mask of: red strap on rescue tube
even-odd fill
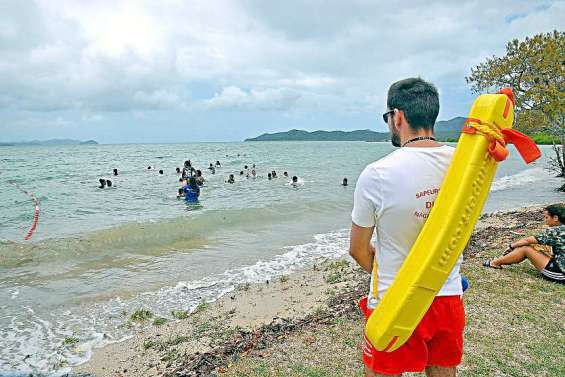
[[[489,146],[488,150],[491,155],[495,161],[500,162],[505,160],[509,154],[509,152],[505,145],[503,145],[500,141],[496,140],[492,140]]]
[[[504,136],[506,143],[509,144],[509,143],[514,144],[524,161],[528,164],[536,160],[541,157],[541,151],[532,139],[526,135],[516,130],[512,129],[503,129],[502,132]]]
[[[536,160],[541,157],[541,152],[533,140],[525,134],[513,129],[504,129],[500,131],[504,137],[504,142],[495,139],[490,141],[489,152],[494,159],[499,162],[505,160],[509,153],[506,147],[507,144],[514,144],[524,161],[528,164]],[[511,88],[503,88],[497,93],[507,95],[507,102],[503,114],[503,118],[507,117],[511,107],[515,104],[515,100],[513,92]],[[479,119],[471,118],[467,118],[462,129],[462,133],[473,134],[477,134],[477,130],[469,123],[486,124]]]

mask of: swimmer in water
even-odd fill
[[[202,174],[202,171],[200,170],[196,170],[196,184],[197,182],[198,186],[202,186],[204,184],[205,180],[205,179]]]
[[[147,170],[151,170],[151,166],[149,166],[148,165]]]
[[[118,169],[114,168],[113,171],[113,175],[116,176],[118,175]]]
[[[268,173],[268,180],[272,180],[272,173]]]
[[[181,171],[179,167],[176,167],[176,173],[177,175],[181,174]]]
[[[106,184],[106,180],[102,178],[100,179],[99,180],[100,184],[99,188],[103,189],[104,187],[105,189]]]
[[[198,203],[199,199],[200,191],[200,189],[197,183],[196,178],[192,176],[193,177],[190,177],[188,181],[188,185],[184,187],[185,200],[190,203]]]
[[[112,181],[110,180],[106,180],[106,186],[108,187],[112,187]]]
[[[298,178],[297,176],[293,176],[292,178],[292,182],[291,180],[290,185],[294,187],[298,187],[299,185]]]
[[[221,165],[219,161],[216,161],[216,165],[215,163],[216,167],[221,167]]]
[[[276,170],[275,172],[273,169],[272,174],[272,178],[277,178]]]
[[[163,170],[161,170],[163,169],[159,170],[159,174],[161,175],[164,174]]]
[[[256,178],[257,177],[256,170],[254,169],[252,169],[251,174],[252,178]]]
[[[230,183],[231,184],[235,183],[234,175],[232,173],[231,175],[230,173],[229,178],[226,182],[226,183]]]
[[[348,180],[347,178],[343,178],[342,186],[348,186]]]
[[[283,173],[284,177],[289,177],[288,171],[287,173],[286,171]]]
[[[188,160],[184,162],[184,166],[182,172],[182,178],[187,179],[191,176],[192,176],[192,169],[191,162],[192,161]]]

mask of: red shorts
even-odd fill
[[[421,372],[428,366],[456,367],[461,362],[463,347],[463,333],[465,322],[465,313],[461,296],[438,296],[434,300],[424,317],[406,343],[393,352],[383,352],[375,350],[366,337],[363,352],[363,362],[368,368],[377,373],[389,375],[394,375],[406,372]],[[367,296],[358,302],[366,320],[373,311],[367,308]]]

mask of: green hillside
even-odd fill
[[[285,132],[267,133],[254,138],[247,139],[244,141],[366,141],[371,142],[386,141],[390,140],[390,135],[386,132],[378,132],[370,130],[342,131],[317,131],[311,132],[295,129]],[[436,123],[435,128],[436,135],[439,140],[457,140],[464,122],[465,118],[461,117],[457,117],[447,121],[440,121]]]

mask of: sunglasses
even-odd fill
[[[388,117],[392,114],[394,114],[394,110],[391,110],[386,112],[382,115],[383,117],[383,121],[388,124]]]

